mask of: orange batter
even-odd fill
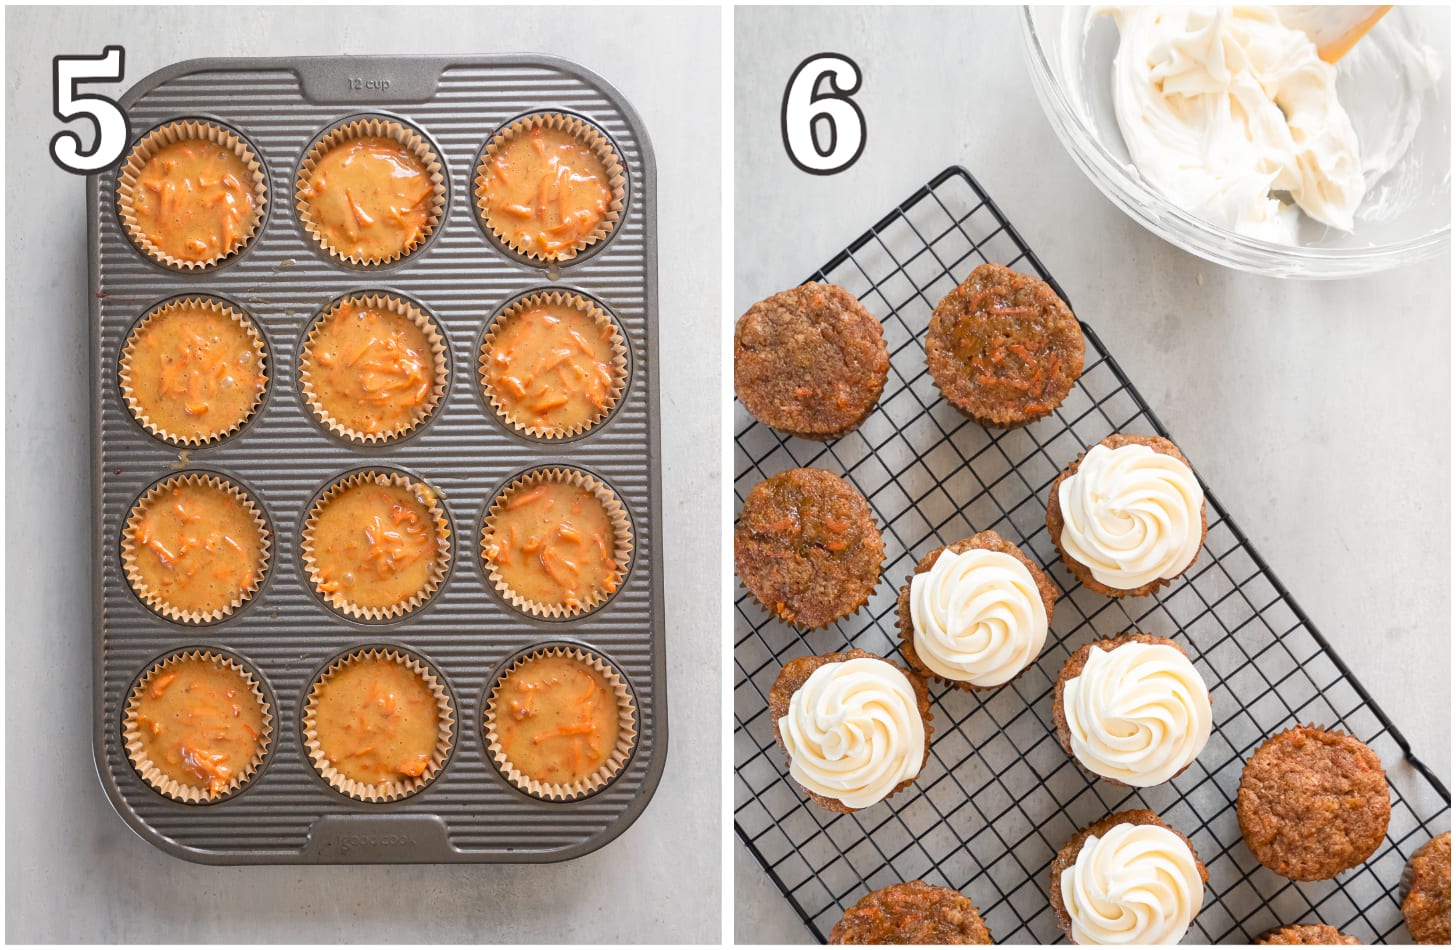
[[[414,321],[399,313],[365,306],[353,300],[344,302],[322,319],[305,356],[315,400],[322,412],[353,431],[364,433],[395,433],[407,428],[424,415],[435,380],[435,361],[427,335]]]
[[[179,611],[205,614],[228,610],[234,602],[250,594],[260,580],[263,566],[260,531],[255,516],[230,492],[207,484],[181,483],[162,489],[129,524],[137,577],[131,578],[141,594],[155,593],[163,603]]]
[[[254,409],[266,385],[263,344],[236,319],[210,307],[187,302],[158,311],[136,333],[127,364],[136,414],[149,420],[170,438],[205,440],[225,434],[244,422]]]
[[[615,380],[612,326],[600,326],[590,314],[570,305],[548,303],[510,315],[498,328],[486,358],[484,372],[487,387],[509,417],[530,427],[564,433],[593,422],[610,407],[608,399]]]
[[[308,532],[315,561],[314,584],[332,603],[384,608],[405,602],[428,587],[440,547],[436,521],[428,502],[408,487],[369,481],[344,489],[325,504]]]
[[[253,689],[241,673],[223,661],[200,659],[182,659],[150,677],[140,695],[135,719],[144,755],[162,774],[184,786],[206,790],[209,797],[224,793],[233,779],[245,770],[259,749],[262,733],[263,709]]]
[[[334,768],[352,780],[370,785],[402,781],[423,775],[439,740],[440,722],[437,698],[422,676],[398,662],[380,657],[360,657],[347,663],[319,686],[314,721],[319,744]]]
[[[498,571],[506,584],[520,596],[533,603],[579,609],[600,595],[614,593],[620,581],[621,566],[615,561],[615,537],[612,523],[600,500],[589,490],[567,483],[546,482],[512,493],[501,509],[491,516],[484,548],[488,565]]]
[[[483,169],[486,223],[515,248],[550,259],[561,256],[594,232],[606,216],[614,199],[605,166],[598,154],[569,132],[539,127],[511,137],[492,157],[487,158]]]
[[[183,140],[161,148],[146,161],[136,177],[132,207],[142,232],[159,249],[177,259],[188,261],[216,261],[241,247],[247,241],[256,213],[253,176],[244,162],[231,148],[204,140]]]
[[[530,778],[546,784],[569,785],[594,774],[607,762],[617,744],[619,707],[612,687],[599,671],[570,656],[544,655],[530,658],[503,679],[496,694],[496,729],[504,756],[511,766]]]
[[[301,194],[325,243],[347,256],[366,261],[388,260],[413,248],[423,237],[426,226],[430,222],[435,190],[426,166],[414,152],[393,139],[379,136],[363,136],[332,147],[317,160]]]

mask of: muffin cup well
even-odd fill
[[[482,523],[480,557],[489,582],[504,599],[519,611],[534,617],[549,619],[571,619],[588,614],[609,600],[625,583],[631,564],[633,541],[630,518],[614,491],[596,477],[574,468],[555,467],[530,470],[518,476],[495,496]],[[516,493],[549,483],[568,484],[582,488],[594,495],[603,507],[613,528],[613,559],[617,565],[617,583],[612,591],[594,590],[588,600],[574,608],[561,604],[543,604],[532,601],[515,591],[492,564],[489,556],[492,543],[494,518]]]
[[[407,652],[387,647],[372,647],[355,650],[332,661],[317,676],[309,689],[302,716],[303,742],[308,759],[320,776],[342,794],[362,802],[383,803],[413,796],[428,787],[439,776],[455,745],[455,719],[453,702],[443,683],[428,664]],[[392,782],[366,784],[350,778],[334,767],[318,737],[316,720],[321,690],[332,676],[351,663],[362,659],[381,659],[400,664],[422,678],[435,697],[439,718],[439,734],[430,758],[421,775]]]
[[[334,302],[311,323],[300,350],[298,362],[298,378],[305,403],[314,417],[332,432],[350,441],[367,444],[393,442],[405,438],[429,420],[443,400],[448,379],[448,363],[446,342],[435,321],[413,302],[394,295],[378,293],[353,294]],[[354,429],[328,412],[316,395],[313,383],[312,363],[313,349],[323,324],[342,307],[349,304],[386,311],[409,320],[425,334],[432,355],[434,375],[430,392],[420,410],[405,424],[392,430],[377,432],[364,432]]]
[[[295,206],[304,230],[315,243],[333,258],[360,266],[378,266],[400,260],[422,247],[439,227],[444,215],[446,200],[445,169],[431,145],[420,132],[390,119],[371,117],[348,121],[327,131],[314,142],[304,157],[295,182]],[[344,252],[332,244],[322,230],[313,213],[312,206],[305,193],[318,163],[330,150],[351,140],[365,137],[381,137],[393,140],[411,152],[424,166],[433,186],[433,198],[428,221],[417,238],[401,250],[387,257],[367,258]]]
[[[512,302],[491,321],[482,339],[478,354],[477,380],[488,403],[499,419],[519,432],[537,438],[552,440],[573,438],[596,427],[609,417],[620,401],[625,388],[628,373],[626,340],[616,321],[598,304],[578,294],[553,290],[533,292]],[[613,382],[607,393],[606,405],[588,421],[565,429],[545,427],[529,423],[514,415],[501,403],[488,382],[487,369],[490,352],[499,331],[506,322],[528,309],[546,305],[563,306],[578,310],[591,317],[598,326],[611,331]]]
[[[143,136],[133,147],[119,171],[116,193],[117,210],[125,232],[133,244],[150,259],[168,269],[185,272],[212,267],[240,252],[252,242],[265,216],[268,193],[268,182],[263,166],[252,150],[238,134],[221,125],[202,120],[179,120],[162,125]],[[184,260],[173,256],[156,245],[146,234],[134,211],[138,178],[146,162],[162,148],[187,140],[208,141],[224,147],[238,156],[252,175],[253,215],[225,253],[206,260]]]
[[[620,775],[635,751],[637,739],[637,709],[632,691],[614,664],[595,652],[572,644],[554,644],[522,653],[496,674],[485,705],[482,724],[488,753],[501,774],[516,788],[533,797],[548,801],[571,801],[588,796],[607,786]],[[547,656],[572,658],[598,671],[612,688],[617,703],[619,732],[616,746],[605,763],[589,776],[570,784],[544,783],[531,778],[518,770],[510,763],[501,745],[497,729],[497,696],[504,679],[528,661]]]
[[[625,209],[627,180],[624,167],[615,148],[606,135],[595,126],[581,118],[558,112],[539,112],[517,118],[497,131],[489,141],[476,168],[475,183],[477,214],[482,225],[499,243],[527,260],[542,262],[569,262],[588,248],[606,239],[616,228]],[[612,195],[612,200],[604,217],[590,234],[578,238],[571,247],[546,255],[521,248],[491,224],[486,204],[488,192],[485,174],[486,166],[510,140],[537,128],[552,129],[570,134],[595,153],[602,163]]]
[[[236,659],[205,649],[191,649],[172,653],[149,665],[138,679],[131,691],[123,711],[122,729],[123,741],[129,760],[140,777],[161,794],[173,800],[190,804],[205,804],[227,799],[238,793],[254,778],[272,746],[273,719],[271,706],[254,671]],[[207,789],[183,784],[167,776],[145,755],[138,717],[141,697],[156,675],[181,662],[197,660],[223,664],[239,673],[250,685],[261,710],[261,731],[254,756],[231,780],[223,792],[213,795]]]
[[[213,297],[192,296],[172,299],[155,306],[128,333],[118,364],[118,379],[123,399],[135,420],[154,437],[173,445],[191,447],[217,443],[233,436],[256,415],[271,382],[267,372],[267,345],[261,332],[251,318],[242,310]],[[198,308],[212,311],[227,317],[244,329],[253,343],[258,363],[258,373],[264,380],[251,407],[242,419],[228,427],[204,437],[179,435],[168,431],[148,416],[145,409],[135,395],[131,363],[137,342],[148,326],[155,320],[182,308]]]
[[[450,523],[434,490],[423,482],[396,471],[371,469],[352,473],[335,480],[317,498],[310,508],[301,530],[301,551],[304,571],[313,590],[336,611],[357,620],[388,620],[413,612],[429,600],[443,582],[450,565],[452,554]],[[356,604],[337,594],[320,590],[319,570],[314,551],[314,533],[319,515],[332,500],[347,489],[371,482],[376,484],[407,489],[428,508],[433,518],[436,534],[436,554],[429,577],[421,589],[405,600],[387,607],[368,606]]]
[[[148,608],[174,622],[191,625],[214,623],[232,615],[253,597],[262,586],[271,564],[271,541],[269,527],[260,508],[242,487],[218,475],[197,472],[175,475],[157,482],[134,503],[122,531],[121,554],[123,570],[132,589]],[[225,492],[238,501],[253,518],[258,532],[260,564],[252,583],[226,607],[204,612],[181,610],[167,602],[163,597],[145,585],[137,561],[136,526],[143,512],[165,492],[178,485],[194,485],[205,486]]]

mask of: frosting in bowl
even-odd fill
[[[886,798],[901,783],[914,778],[922,770],[925,754],[925,728],[914,689],[908,677],[896,666],[878,658],[856,657],[845,661],[829,663],[817,668],[791,697],[787,714],[777,722],[782,740],[789,757],[791,777],[806,789],[855,809],[868,807]]]
[[[1144,444],[1130,444],[1114,449],[1098,444],[1086,453],[1076,471],[1058,486],[1058,500],[1064,521],[1060,542],[1062,549],[1091,572],[1098,583],[1120,590],[1134,590],[1158,579],[1173,579],[1192,564],[1202,543],[1203,490],[1189,467],[1175,457],[1156,452]]]
[[[1064,906],[1071,921],[1071,939],[1078,944],[1122,944],[1163,945],[1179,943],[1203,904],[1203,882],[1190,847],[1176,833],[1160,825],[1123,823],[1116,825],[1101,836],[1088,836],[1077,855],[1075,864],[1062,872],[1060,884]]]
[[[945,548],[929,570],[911,578],[910,604],[915,652],[928,669],[947,680],[967,682],[979,687],[995,687],[1010,681],[1036,659],[1045,643],[1049,623],[1045,606],[1031,572],[1016,558],[1003,552],[974,548],[958,554]]]

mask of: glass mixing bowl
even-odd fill
[[[1115,119],[1112,101],[1112,62],[1120,36],[1110,16],[1088,17],[1088,7],[1022,7],[1021,20],[1034,88],[1053,129],[1078,166],[1113,203],[1152,232],[1183,249],[1223,265],[1280,277],[1339,278],[1386,270],[1448,252],[1450,234],[1450,124],[1451,110],[1450,9],[1445,7],[1395,7],[1338,65],[1337,89],[1364,149],[1371,142],[1400,149],[1402,134],[1391,130],[1413,127],[1402,120],[1420,110],[1403,157],[1381,178],[1371,183],[1357,213],[1355,230],[1347,234],[1304,219],[1297,246],[1248,237],[1207,222],[1176,206],[1142,180],[1130,158]],[[1441,72],[1434,78],[1417,79],[1409,51],[1425,47]]]

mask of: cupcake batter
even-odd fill
[[[503,679],[495,696],[497,733],[504,757],[513,769],[544,784],[569,785],[590,777],[606,764],[617,744],[619,708],[613,689],[601,672],[571,656],[547,654],[528,659]]]
[[[334,769],[352,780],[368,785],[405,781],[424,775],[440,738],[439,706],[435,694],[423,677],[399,662],[382,657],[359,657],[346,663],[319,686],[313,721],[321,749]]]
[[[499,326],[485,359],[483,372],[487,389],[509,418],[538,429],[558,433],[571,432],[600,418],[610,407],[611,390],[616,379],[612,325],[600,326],[590,314],[567,304],[546,303],[511,315]]]
[[[374,262],[392,259],[410,250],[425,237],[425,229],[431,220],[435,189],[427,168],[414,152],[392,139],[381,136],[364,136],[335,145],[320,157],[308,177],[301,196],[326,244],[342,254],[360,260]]]
[[[136,178],[132,209],[144,235],[161,251],[182,261],[211,262],[236,250],[246,242],[256,211],[252,175],[244,161],[231,148],[204,140],[184,140],[162,147],[145,162]]]
[[[615,531],[605,508],[593,492],[576,485],[559,482],[545,482],[511,493],[491,518],[484,549],[489,567],[499,572],[507,587],[534,604],[557,605],[576,610],[615,590],[620,580],[620,567],[615,558]]]
[[[394,434],[410,427],[426,413],[436,378],[435,358],[425,331],[404,315],[349,299],[323,318],[311,339],[305,358],[316,408],[351,431],[368,434]]]
[[[179,483],[163,489],[128,525],[134,552],[134,571],[130,571],[132,583],[142,595],[152,594],[177,612],[207,614],[224,612],[253,591],[260,580],[263,563],[260,532],[256,517],[229,491],[207,484]]]
[[[512,247],[550,259],[564,256],[582,239],[591,235],[608,214],[614,196],[602,158],[570,132],[538,126],[507,140],[484,164],[485,215],[488,224]]]
[[[441,546],[434,515],[429,504],[412,489],[399,485],[366,481],[340,491],[323,505],[310,529],[306,529],[306,548],[312,552],[315,564],[311,572],[317,589],[336,605],[350,605],[367,608],[388,608],[407,601],[428,587]]]
[[[263,731],[261,705],[244,675],[227,663],[199,658],[181,660],[150,676],[141,692],[134,720],[141,738],[142,755],[166,777],[191,788],[204,789],[209,798],[223,793],[247,767],[259,749]]]

